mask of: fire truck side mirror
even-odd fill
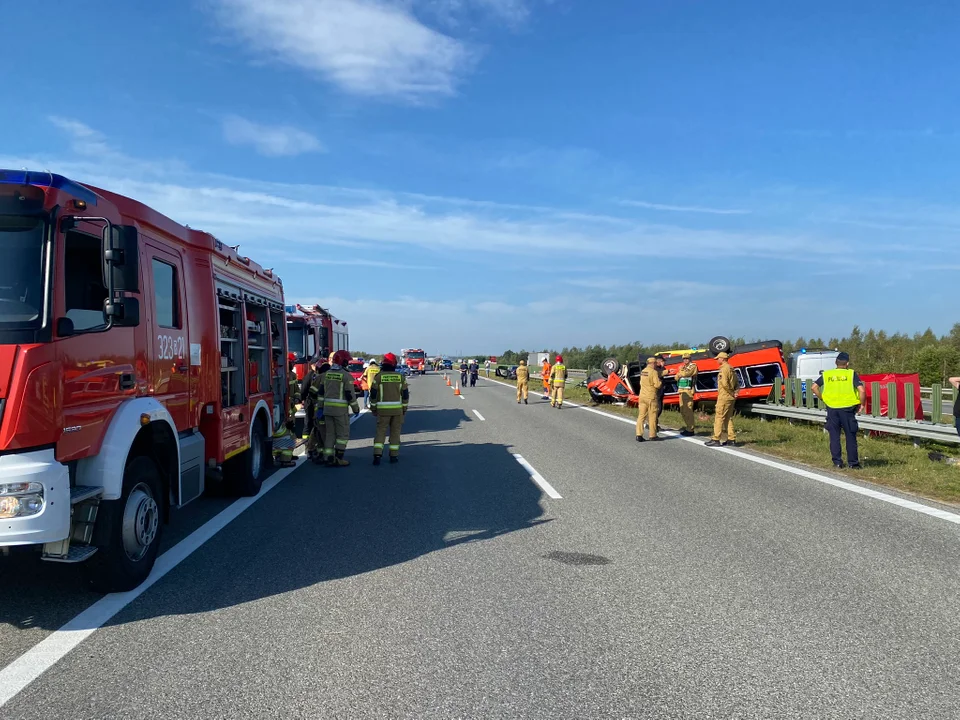
[[[139,256],[138,233],[136,227],[127,225],[111,225],[105,233],[103,250],[104,278],[108,279],[108,273],[112,274],[113,290],[117,292],[129,292],[136,293],[140,291],[139,278]]]
[[[137,327],[140,323],[140,308],[138,299],[131,297],[117,297],[111,303],[108,299],[104,304],[104,312],[106,316],[113,318],[112,325],[115,327]]]

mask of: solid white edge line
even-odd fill
[[[841,489],[903,508],[912,510],[932,517],[956,524],[960,524],[960,514],[954,513],[842,480],[811,471],[785,464],[772,459],[740,451],[734,448],[719,447],[706,449],[718,450],[745,460],[766,466]],[[634,426],[636,421],[570,402],[564,401],[564,405],[568,405],[598,415]],[[704,447],[706,440],[679,436],[679,432],[667,430],[658,434],[672,437]],[[497,384],[509,388],[505,383],[497,382]]]
[[[513,453],[514,457],[520,465],[526,469],[532,479],[540,488],[544,492],[553,499],[562,499],[562,497],[521,455],[517,453]]]
[[[128,592],[107,594],[28,650],[0,671],[0,709],[31,683],[52,667],[83,641],[152,586],[251,506],[264,496],[304,463],[298,461],[296,466],[280,469],[264,482],[258,495],[237,500],[178,543],[158,557],[148,578],[138,587]],[[359,415],[350,418],[351,424],[368,411],[364,408]]]
[[[481,421],[485,421],[485,418],[475,409],[471,410]]]

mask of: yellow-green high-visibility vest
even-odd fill
[[[855,372],[849,368],[844,369],[839,368],[823,372],[823,378],[822,397],[825,404],[831,408],[847,408],[860,404],[859,394],[853,383]]]

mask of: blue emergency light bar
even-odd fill
[[[48,187],[64,191],[72,195],[77,199],[85,201],[88,206],[96,206],[99,197],[86,187],[60,175],[47,172],[39,172],[33,171],[0,169],[0,183],[5,184],[28,185],[43,187]]]

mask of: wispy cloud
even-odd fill
[[[414,100],[453,94],[461,75],[470,69],[477,53],[458,40],[426,26],[415,17],[407,5],[382,0],[214,0],[219,22],[256,51],[281,63],[318,73],[349,93],[368,96],[384,96]]]
[[[230,144],[252,146],[260,154],[269,157],[289,157],[311,152],[325,151],[324,147],[316,137],[302,130],[286,125],[271,126],[259,124],[238,116],[231,115],[224,118],[222,122],[223,138]]]
[[[654,203],[636,200],[621,200],[622,205],[661,211],[684,213],[695,213],[719,215],[743,215],[750,214],[751,211],[740,209],[726,209],[698,206],[689,206]]]

